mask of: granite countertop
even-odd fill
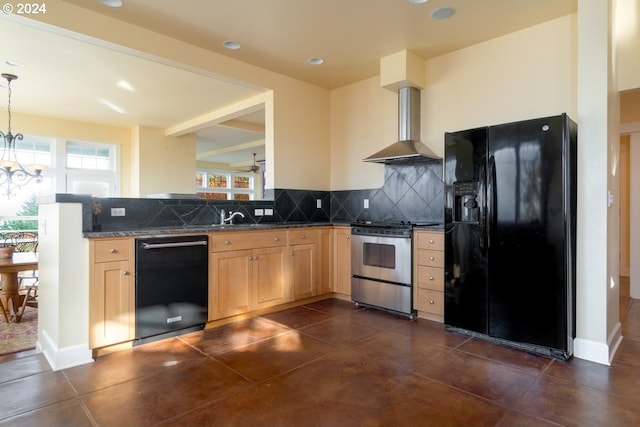
[[[101,238],[124,237],[136,236],[137,237],[161,237],[171,235],[237,231],[268,230],[286,228],[321,227],[328,226],[349,226],[348,223],[308,222],[294,222],[292,223],[275,223],[255,224],[243,223],[228,225],[203,225],[178,227],[174,226],[151,228],[141,228],[133,230],[109,231],[84,232],[82,237],[89,238]]]

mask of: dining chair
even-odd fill
[[[22,309],[27,306],[34,308],[38,308],[38,270],[24,271],[18,274],[18,286],[25,296]],[[15,248],[15,252],[37,252],[38,248],[38,233],[27,231],[15,231],[17,232],[6,233],[5,243],[12,244]]]

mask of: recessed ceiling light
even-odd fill
[[[239,42],[233,41],[226,41],[222,43],[224,44],[223,45],[226,49],[235,50],[239,49],[241,46]]]
[[[135,89],[128,81],[124,80],[120,80],[116,83],[116,87],[130,92],[134,92],[136,91]]]
[[[125,110],[114,103],[103,98],[98,98],[98,101],[112,110],[120,114],[124,114],[126,112]]]
[[[13,67],[24,67],[24,64],[20,62],[12,60],[6,60],[5,63],[6,64]]]
[[[117,8],[123,6],[123,0],[100,0],[101,3],[106,6],[111,7]]]
[[[324,61],[323,58],[319,57],[312,57],[308,59],[307,62],[312,65],[319,65],[323,64]]]
[[[407,0],[410,2],[408,3],[417,4],[422,4],[427,2],[430,0]]]
[[[455,12],[454,8],[448,7],[443,7],[433,10],[431,13],[431,18],[437,20],[442,20],[450,18]]]

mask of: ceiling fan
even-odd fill
[[[256,163],[256,157],[257,153],[253,153],[253,165],[247,170],[241,170],[241,172],[250,172],[255,173],[259,172],[261,168]]]

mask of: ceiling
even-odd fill
[[[577,0],[431,0],[415,5],[408,0],[124,0],[121,8],[106,7],[97,0],[63,0],[68,3],[152,30],[239,60],[326,88],[332,89],[378,75],[380,58],[407,48],[425,60],[577,11]],[[4,44],[0,54],[2,71],[17,74],[20,78],[13,82],[12,109],[20,112],[121,126],[140,125],[167,128],[259,94],[261,89],[239,82],[224,81],[201,70],[187,69],[179,64],[160,63],[157,59],[59,30],[53,31],[45,26],[14,15],[0,14],[0,39],[12,41]],[[263,137],[264,115],[254,113],[227,124],[232,126],[209,128],[198,133],[198,152],[222,150],[228,145],[249,144],[234,157],[227,152],[224,162],[252,162],[251,153],[258,151],[259,158],[265,154],[256,145]],[[431,11],[445,6],[452,7],[456,13],[447,20],[430,19]],[[240,43],[240,50],[227,50],[221,44],[229,39]],[[26,65],[14,70],[3,63],[6,59],[16,60]],[[324,63],[316,66],[306,63],[309,57],[323,57]],[[126,90],[115,84],[122,79],[132,86]],[[124,110],[119,113],[107,106],[108,102]]]

